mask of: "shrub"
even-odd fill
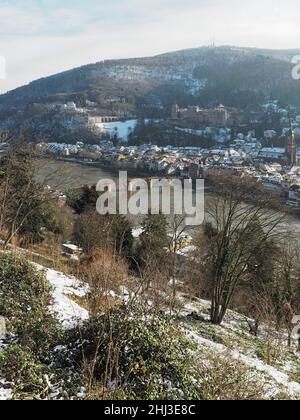
[[[117,215],[110,215],[102,216],[93,211],[84,213],[77,217],[74,226],[73,238],[76,243],[81,246],[85,253],[89,253],[99,248],[110,249],[113,253],[117,253],[125,258],[130,258],[133,244],[133,240],[130,223],[125,216]]]
[[[5,317],[9,333],[4,350],[0,352],[0,371],[7,381],[11,383],[13,388],[13,398],[24,399],[36,399],[73,398],[80,392],[82,381],[78,373],[62,369],[60,365],[56,363],[56,356],[55,347],[63,341],[63,331],[55,317],[49,314],[50,292],[50,287],[43,273],[38,271],[32,264],[23,259],[9,255],[5,255],[0,260],[0,315]]]
[[[78,341],[78,331],[71,332],[67,342],[69,343],[67,352],[74,366],[84,366],[89,377],[89,391],[91,391],[97,383],[98,388],[103,390],[102,398],[109,396],[131,399],[188,399],[197,397],[197,386],[191,375],[192,357],[192,344],[178,329],[174,323],[166,317],[147,313],[138,306],[130,308],[124,305],[85,324],[82,328],[80,341]]]
[[[260,400],[264,399],[264,395],[263,384],[258,380],[249,367],[238,361],[233,360],[231,356],[208,354],[201,354],[201,360],[199,360],[196,366],[197,377],[200,385],[200,392],[199,397],[204,400]]]
[[[4,317],[7,322],[8,332],[16,336],[21,345],[27,347],[32,351],[40,355],[46,354],[49,349],[59,338],[61,333],[58,322],[48,311],[48,307],[50,303],[50,287],[43,273],[37,271],[35,267],[24,259],[15,257],[10,255],[6,255],[0,259],[0,315]]]
[[[67,192],[67,205],[73,209],[77,214],[81,214],[87,212],[95,211],[96,205],[97,200],[99,196],[98,192],[96,190],[96,186],[90,186],[86,185],[76,189],[72,189]]]
[[[118,293],[120,290],[120,286],[126,286],[128,283],[128,268],[125,262],[117,256],[112,254],[106,250],[100,248],[80,260],[79,272],[84,281],[89,285],[89,292],[87,296],[88,306],[90,317],[94,317],[102,313],[111,306],[115,305],[118,300],[111,296],[111,291]]]
[[[44,391],[47,387],[45,376],[48,372],[46,365],[42,364],[33,354],[25,350],[20,346],[16,344],[8,346],[5,351],[0,353],[0,362],[1,372],[4,373],[6,380],[13,384],[15,398],[26,398],[26,396],[32,398],[45,397],[45,393]]]
[[[35,354],[17,344],[10,344],[4,351],[0,353],[0,371],[4,375],[7,382],[10,383],[13,389],[13,399],[36,399],[77,399],[81,399],[83,378],[75,371],[60,368],[60,366],[55,363],[55,359],[53,354],[53,361],[48,364],[43,363]]]

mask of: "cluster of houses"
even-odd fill
[[[249,131],[247,135],[240,133],[228,146],[222,145],[213,148],[191,147],[179,147],[171,146],[161,147],[149,144],[130,146],[125,144],[116,146],[109,140],[100,141],[98,145],[90,145],[79,142],[73,145],[55,143],[41,144],[36,146],[47,155],[58,156],[103,164],[107,166],[117,165],[121,170],[132,169],[138,172],[151,175],[187,177],[194,178],[201,177],[205,178],[214,173],[221,171],[228,174],[235,174],[251,176],[264,183],[271,188],[277,188],[286,192],[288,203],[296,205],[300,204],[300,167],[297,162],[300,161],[300,151],[296,146],[295,134],[291,130],[287,132],[287,145],[294,142],[294,149],[291,153],[296,156],[289,155],[289,148],[262,148],[262,142],[257,139],[254,131]],[[297,160],[291,162],[292,158]]]
[[[249,134],[242,139],[242,135],[229,147],[207,149],[192,147],[161,147],[147,145],[136,147],[122,147],[103,155],[102,159],[110,162],[118,160],[121,169],[133,167],[139,171],[166,176],[179,176],[185,178],[206,178],[213,174],[221,172],[230,175],[250,176],[263,183],[267,188],[276,189],[285,194],[287,203],[296,207],[300,207],[300,166],[297,162],[291,165],[285,148],[280,159],[266,159],[262,157],[262,144]],[[296,151],[300,158],[300,149]]]
[[[101,160],[107,163],[115,161],[119,162],[120,166],[130,166],[142,172],[163,174],[169,176],[194,176],[205,175],[210,169],[225,167],[233,169],[238,168],[248,167],[250,161],[257,157],[262,147],[261,143],[255,138],[253,132],[249,132],[247,137],[240,133],[230,146],[223,146],[210,148],[194,147],[176,147],[172,146],[160,147],[153,145],[129,146],[124,145],[115,147],[110,144],[105,146],[102,150],[102,156]],[[195,170],[198,165],[198,171]]]
[[[102,155],[100,146],[94,145],[85,144],[82,142],[78,142],[75,144],[53,143],[39,143],[36,147],[38,152],[46,155],[53,156],[64,157],[69,158],[67,157],[72,157],[80,159],[86,159],[94,161],[99,161]]]

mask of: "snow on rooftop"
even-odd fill
[[[285,153],[285,149],[284,148],[276,147],[273,148],[269,147],[265,147],[267,148],[263,148],[262,147],[261,152],[274,153],[279,153],[277,154]]]

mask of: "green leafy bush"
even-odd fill
[[[47,364],[43,363],[38,356],[18,344],[12,344],[7,346],[3,352],[0,352],[0,371],[13,389],[13,399],[28,399],[32,400],[47,399],[51,400],[60,399],[81,399],[83,396],[83,378],[79,373],[74,370],[63,369],[55,363],[55,358],[53,353],[51,357],[53,360]]]
[[[71,331],[68,340],[68,347],[66,351],[70,362],[75,366],[82,366],[86,369],[91,384],[107,391],[107,395],[120,398],[121,394],[125,399],[185,399],[196,398],[197,394],[196,382],[191,376],[193,360],[191,351],[193,346],[172,321],[165,317],[149,313],[137,306],[131,308],[122,306],[86,323],[81,330],[81,337],[78,341],[78,331]]]
[[[8,254],[0,257],[0,314],[7,320],[8,335],[5,348],[0,353],[0,372],[7,381],[12,384],[13,392],[13,398],[24,399],[35,399],[76,398],[81,391],[82,381],[79,373],[61,368],[60,364],[56,363],[57,346],[63,342],[64,333],[57,319],[49,313],[50,295],[50,287],[43,273],[38,271],[32,264],[23,259]]]
[[[42,355],[46,353],[51,345],[59,339],[61,333],[58,322],[53,316],[49,314],[50,294],[50,287],[43,273],[38,271],[32,264],[21,258],[15,257],[10,255],[6,255],[0,259],[0,315],[6,319],[8,332],[16,336],[21,345],[27,347],[35,353]]]
[[[14,392],[14,396],[20,398],[28,397],[32,398],[45,397],[45,390],[47,386],[45,378],[48,372],[47,366],[41,363],[35,355],[23,349],[20,345],[12,344],[7,347],[4,351],[0,353],[0,362],[1,372],[4,374],[7,381],[13,384]]]

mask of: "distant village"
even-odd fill
[[[45,105],[48,110],[59,110],[62,119],[72,129],[84,126],[92,128],[99,137],[97,144],[89,144],[80,140],[67,144],[59,142],[40,142],[35,146],[38,152],[44,156],[73,161],[91,165],[102,165],[112,168],[130,171],[147,176],[156,176],[206,178],[211,174],[222,171],[227,174],[236,174],[253,177],[262,182],[269,188],[274,188],[284,192],[288,205],[300,207],[300,150],[297,146],[297,141],[300,137],[300,111],[294,110],[291,117],[290,109],[280,108],[277,101],[270,101],[261,107],[266,116],[275,115],[279,122],[279,127],[264,130],[263,135],[258,137],[255,129],[244,130],[247,126],[243,125],[240,113],[236,110],[227,108],[222,105],[212,108],[203,108],[196,106],[182,108],[174,104],[167,122],[174,132],[211,139],[213,147],[204,147],[200,144],[191,146],[157,145],[154,140],[150,143],[133,145],[128,143],[129,136],[133,133],[138,122],[133,115],[119,115],[103,116],[95,115],[96,103],[87,101],[85,108],[78,108],[75,103]],[[272,146],[276,139],[281,139],[282,147]],[[5,151],[8,145],[0,142],[0,153]],[[159,125],[163,120],[157,120],[150,123]],[[233,128],[241,126],[241,133]]]

